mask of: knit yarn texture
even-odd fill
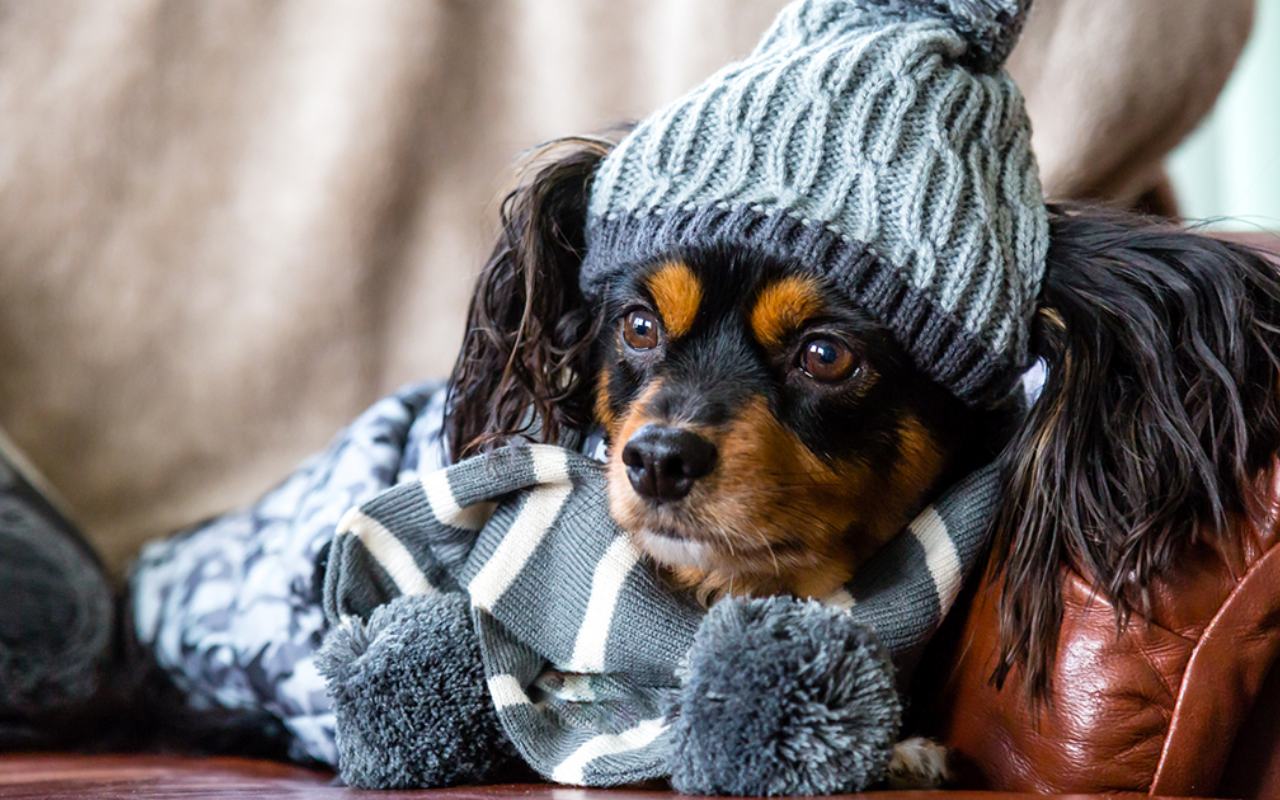
[[[1026,3],[1006,21],[1008,41],[987,49],[940,3],[891,3],[868,0],[798,0],[785,8],[753,52],[639,124],[600,165],[591,187],[582,287],[588,297],[598,298],[616,276],[685,248],[718,245],[763,249],[822,276],[890,330],[920,368],[964,401],[976,404],[1002,396],[1028,361],[1028,325],[1036,307],[1048,244],[1048,223],[1022,95],[999,65],[1018,30]],[[919,5],[932,13],[907,13]]]
[[[463,592],[468,598],[490,698],[506,736],[528,766],[550,781],[604,787],[669,776],[681,731],[672,715],[682,688],[680,676],[706,612],[690,598],[671,589],[608,514],[605,465],[550,444],[495,450],[387,490],[347,513],[338,525],[324,577],[323,606],[333,636],[359,628],[381,606],[403,596]],[[988,466],[952,486],[861,568],[857,579],[822,602],[839,609],[881,642],[903,678],[952,606],[966,575],[982,553],[999,494],[996,470]],[[683,736],[697,735],[716,714],[708,708]],[[441,695],[440,704],[461,703],[457,696]],[[703,675],[701,685],[720,685],[714,676]],[[349,763],[354,743],[341,743]]]

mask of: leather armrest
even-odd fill
[[[1009,791],[1062,792],[1152,791],[1159,794],[1201,796],[1218,792],[1235,749],[1238,730],[1249,718],[1280,649],[1280,552],[1275,512],[1263,526],[1240,523],[1239,546],[1227,553],[1200,546],[1188,554],[1179,570],[1152,587],[1153,610],[1149,620],[1136,620],[1118,632],[1113,607],[1094,594],[1088,582],[1072,571],[1062,572],[1065,611],[1053,677],[1051,703],[1036,717],[1031,711],[1015,673],[1000,691],[989,683],[996,656],[998,579],[984,576],[955,613],[925,661],[930,671],[919,674],[917,701],[926,709],[924,723],[952,749],[969,786]],[[1280,732],[1273,724],[1249,734],[1251,748],[1280,748]],[[1232,785],[1250,782],[1233,767]],[[1258,735],[1270,737],[1270,744],[1256,741]]]

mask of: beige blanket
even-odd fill
[[[145,0],[0,0],[0,425],[46,476],[112,563],[119,566],[141,541],[253,497],[316,448],[367,402],[403,382],[445,372],[452,361],[469,288],[494,222],[495,202],[516,152],[540,140],[643,115],[749,47],[783,0],[314,0],[193,2]],[[1046,183],[1053,194],[1131,199],[1160,181],[1160,159],[1211,104],[1248,32],[1251,0],[1040,0],[1011,68],[1026,86]]]

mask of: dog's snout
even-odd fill
[[[631,485],[638,494],[658,502],[667,502],[681,499],[688,494],[697,480],[709,474],[716,464],[717,452],[714,444],[696,433],[679,428],[650,424],[642,427],[629,439],[622,451],[622,457]]]

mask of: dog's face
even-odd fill
[[[852,575],[861,561],[900,529],[940,485],[997,457],[1002,496],[992,522],[992,569],[1003,574],[997,683],[1017,668],[1033,696],[1047,696],[1062,600],[1051,588],[1064,564],[1089,573],[1122,615],[1142,606],[1150,580],[1171,568],[1191,542],[1230,541],[1227,523],[1271,509],[1260,492],[1280,450],[1280,362],[1274,342],[1280,322],[1280,286],[1272,262],[1244,247],[1096,209],[1050,208],[1048,250],[1030,350],[1048,365],[1043,393],[1025,412],[1018,391],[981,409],[966,407],[915,369],[886,333],[798,263],[781,263],[745,251],[669,252],[611,287],[603,304],[585,303],[580,287],[591,181],[611,147],[597,138],[554,142],[502,205],[500,234],[472,298],[464,340],[449,385],[444,438],[454,459],[525,436],[552,442],[598,418],[610,434],[610,494],[613,513],[639,544],[683,583],[707,595],[785,592],[823,597]]]
[[[803,596],[826,596],[850,578],[857,565],[908,523],[951,464],[958,437],[948,432],[964,422],[965,409],[919,373],[885,331],[817,277],[791,264],[744,251],[683,252],[654,262],[611,287],[599,349],[595,410],[609,437],[609,489],[612,514],[643,550],[704,595],[790,592]]]

